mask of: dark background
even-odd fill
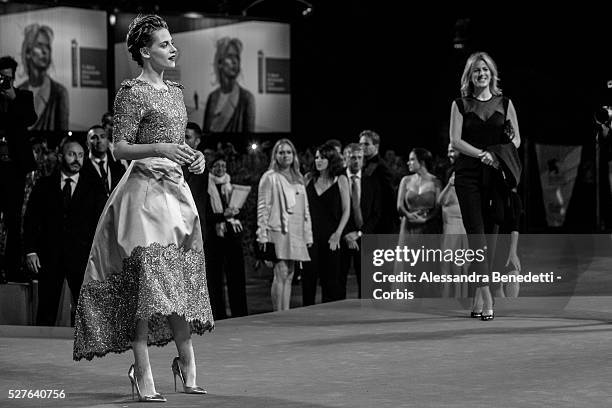
[[[464,4],[451,6],[436,2],[409,4],[397,1],[350,1],[312,0],[313,12],[306,16],[301,15],[307,5],[301,0],[205,0],[196,3],[178,0],[139,1],[69,1],[37,2],[38,6],[73,6],[97,8],[113,12],[154,12],[163,16],[194,12],[217,16],[242,15],[247,7],[246,17],[279,20],[291,23],[292,69],[292,135],[258,135],[258,139],[290,136],[300,150],[333,137],[345,142],[356,141],[361,130],[373,129],[382,136],[381,150],[393,149],[405,158],[412,147],[426,147],[435,154],[444,155],[448,141],[448,126],[451,101],[459,95],[460,78],[467,56],[475,50],[487,51],[498,64],[502,89],[513,101],[517,111],[523,144],[521,151],[526,167],[521,193],[527,205],[530,230],[535,231],[544,226],[545,220],[533,147],[536,142],[556,144],[583,145],[583,158],[567,220],[572,230],[593,228],[595,210],[593,173],[594,143],[593,112],[603,104],[612,104],[612,94],[606,87],[607,80],[612,78],[612,42],[610,9],[586,4],[563,7],[558,6],[542,8],[534,2],[529,6],[506,2],[498,5],[486,1],[467,8]],[[0,11],[16,6],[2,2]],[[464,43],[464,49],[455,49],[454,42]]]

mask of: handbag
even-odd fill
[[[515,131],[513,126],[510,120],[509,119],[504,122],[503,129],[503,131],[504,135],[508,138],[509,142],[513,140],[515,136]]]
[[[265,249],[263,252],[260,247],[261,243],[255,242],[255,252],[257,259],[264,261],[278,262],[278,259],[276,255],[275,246],[273,242],[267,242],[265,245]]]

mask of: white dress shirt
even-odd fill
[[[355,175],[357,180],[357,184],[356,182],[357,193],[358,197],[361,198],[361,183],[360,183],[362,175],[362,171],[361,169],[356,173],[351,173],[348,167],[346,171],[350,186],[351,190],[353,187],[352,179]]]

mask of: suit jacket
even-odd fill
[[[203,241],[206,242],[207,236],[207,228],[206,211],[209,200],[208,188],[209,172],[207,168],[203,173],[198,175],[190,172],[189,173],[188,166],[183,166],[183,174],[185,179],[189,186],[196,205],[199,216]]]
[[[60,171],[56,170],[51,176],[41,178],[34,187],[30,196],[26,210],[24,226],[24,248],[26,254],[34,252],[38,254],[42,265],[43,273],[51,273],[60,266],[82,267],[84,272],[99,216],[105,201],[105,193],[101,188],[100,184],[89,178],[87,174],[81,173],[75,189],[72,196],[68,210],[64,213]],[[63,258],[64,263],[60,265],[63,255],[70,255]]]
[[[108,167],[110,169],[111,177],[111,193],[117,185],[125,173],[126,169],[119,161],[115,160],[110,153],[107,153]],[[104,189],[103,181],[97,169],[97,165],[94,164],[90,158],[85,158],[83,166],[81,170],[81,174],[87,174],[88,177],[99,182],[100,188]]]
[[[384,234],[393,233],[395,228],[394,225],[398,218],[397,214],[395,194],[393,184],[391,171],[381,160],[378,154],[368,160],[362,171],[365,176],[373,178],[380,185],[381,203],[381,215],[378,226],[376,228],[376,233]]]
[[[0,133],[4,133],[7,143],[9,157],[24,174],[37,168],[31,146],[28,139],[27,128],[36,122],[37,116],[35,111],[32,92],[25,90],[15,89],[16,97],[13,101],[8,101],[6,113],[0,109]]]
[[[367,234],[372,234],[377,232],[377,228],[383,213],[381,195],[381,187],[375,178],[364,175],[362,170],[362,176],[360,179],[361,192],[360,203],[363,221],[364,222],[361,228],[362,233]],[[351,204],[349,219],[344,230],[343,235],[357,230],[354,220],[354,212]]]

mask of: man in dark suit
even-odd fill
[[[199,215],[203,241],[206,243],[206,207],[209,199],[208,190],[209,171],[208,166],[208,161],[205,171],[201,174],[195,174],[189,171],[187,166],[183,166],[183,175],[191,190]],[[188,122],[185,131],[185,143],[189,145],[192,149],[203,151],[202,132],[199,126],[193,122]]]
[[[90,178],[98,181],[101,188],[105,191],[107,198],[120,181],[125,172],[124,166],[113,158],[109,150],[109,142],[105,129],[99,125],[94,125],[88,131],[87,136],[87,140],[89,151],[89,156],[84,162],[82,172],[87,174]]]
[[[86,174],[80,174],[84,158],[84,149],[75,138],[65,138],[60,147],[60,168],[51,175],[40,179],[33,189],[27,206],[24,229],[26,264],[30,271],[38,275],[39,285],[39,302],[37,324],[47,326],[54,325],[64,279],[66,277],[72,296],[72,323],[91,245],[101,207],[104,203],[104,193],[98,181],[90,179]]]
[[[375,229],[375,233],[380,234],[390,234],[397,233],[399,226],[396,205],[396,199],[391,172],[381,159],[379,155],[380,137],[376,132],[369,130],[365,130],[360,133],[359,142],[363,149],[365,161],[363,171],[365,176],[374,178],[381,188],[382,212],[379,223]]]
[[[216,233],[215,229],[217,219],[212,212],[209,189],[210,169],[213,159],[207,160],[206,170],[200,175],[189,172],[188,166],[183,166],[183,174],[191,190],[199,215],[207,267],[206,270],[207,282],[213,315],[214,319],[219,320],[227,317],[225,309],[225,303],[223,283],[223,267],[218,261],[223,259],[224,249],[220,247],[224,244],[225,240],[220,240],[215,237]],[[194,149],[203,151],[202,132],[198,124],[189,121],[186,127],[185,143]],[[231,296],[235,302],[232,312],[233,316],[247,315],[246,300],[242,302],[243,297],[240,291],[235,292],[239,294]],[[243,276],[242,287],[244,293],[244,268],[241,274],[236,271],[238,277]],[[230,244],[235,243],[231,240]]]
[[[0,268],[5,270],[7,280],[22,282],[27,280],[25,275],[20,270],[22,253],[20,232],[21,214],[24,196],[26,174],[37,168],[31,146],[28,140],[27,127],[34,124],[38,118],[35,111],[32,92],[14,88],[14,82],[16,69],[18,64],[13,58],[6,56],[0,59],[0,211],[4,216],[6,232],[5,262]]]
[[[353,143],[347,146],[349,152],[348,157],[347,176],[349,180],[351,201],[351,209],[349,219],[343,233],[343,239],[341,243],[341,280],[340,284],[343,292],[342,299],[346,298],[346,286],[348,274],[352,259],[358,285],[359,297],[361,297],[361,238],[363,234],[374,234],[382,216],[381,186],[375,178],[366,176],[363,170],[364,153],[360,144]]]

